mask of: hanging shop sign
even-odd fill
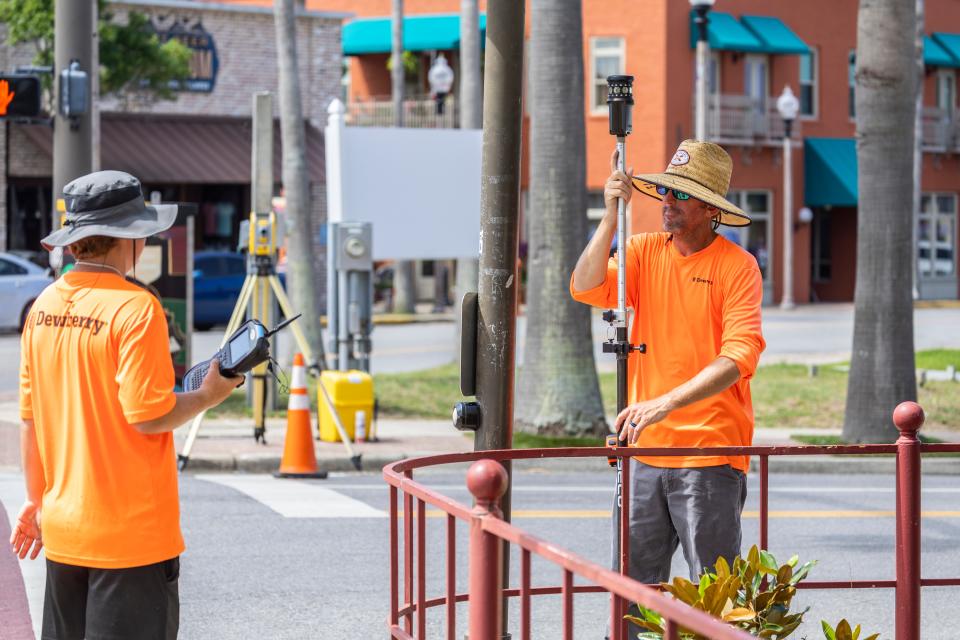
[[[188,48],[193,53],[190,63],[190,76],[183,80],[174,80],[170,82],[170,88],[176,91],[199,92],[212,92],[215,86],[219,63],[213,35],[205,29],[199,19],[192,21],[187,18],[153,18],[153,25],[162,44],[174,38]]]

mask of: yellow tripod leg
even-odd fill
[[[254,422],[254,434],[255,440],[260,440],[265,443],[265,410],[266,400],[266,378],[268,366],[265,362],[252,369],[252,390]],[[254,317],[262,321],[266,319],[269,323],[268,310],[270,300],[269,291],[269,276],[257,276],[252,306]]]
[[[229,338],[240,326],[246,307],[250,300],[253,289],[255,276],[248,275],[243,283],[240,294],[223,337],[220,344],[220,349],[225,346]],[[205,411],[198,414],[191,423],[190,429],[182,450],[178,457],[178,464],[180,471],[186,467],[203,419],[205,415]]]

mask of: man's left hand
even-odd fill
[[[29,554],[31,561],[37,557],[43,545],[40,524],[40,513],[39,506],[27,500],[21,509],[13,528],[10,539],[10,543],[14,554],[22,560]]]
[[[615,421],[615,429],[618,433],[619,440],[626,441],[628,445],[633,445],[638,439],[643,429],[650,425],[661,421],[668,416],[672,410],[667,399],[662,396],[651,400],[628,405],[617,417]]]

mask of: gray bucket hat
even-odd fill
[[[54,247],[62,247],[91,236],[103,236],[127,239],[145,238],[169,229],[175,221],[177,213],[177,205],[147,205],[144,200],[140,181],[135,177],[122,171],[100,171],[77,178],[65,186],[63,191],[66,213],[63,227],[46,236],[40,243],[49,251]]]

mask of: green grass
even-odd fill
[[[522,449],[529,448],[564,447],[592,447],[603,446],[603,442],[599,438],[583,437],[555,437],[515,432],[513,436],[513,447]]]
[[[917,368],[925,369],[944,370],[950,365],[954,366],[956,369],[960,369],[960,350],[954,349],[936,349],[923,351],[916,353],[916,358]]]
[[[842,424],[846,397],[847,373],[829,365],[820,366],[816,377],[810,377],[808,367],[801,365],[778,364],[759,367],[751,385],[756,427],[777,428],[839,428]],[[380,417],[410,419],[449,419],[454,403],[466,399],[459,393],[459,372],[456,365],[450,364],[418,372],[374,375],[374,388],[380,404]],[[927,413],[926,429],[960,428],[960,383],[930,381],[919,389],[919,401]],[[930,350],[917,353],[917,366],[923,368],[942,369],[955,362],[960,369],[960,350]],[[211,412],[210,416],[251,415],[246,404],[245,390],[237,392],[222,405]],[[616,378],[614,373],[602,373],[599,378],[604,407],[608,415],[615,415]],[[593,446],[580,439],[549,439],[550,446]],[[308,381],[311,403],[316,411],[316,381],[310,377]],[[288,396],[281,394],[277,405],[285,409]],[[270,415],[284,416],[284,409]]]
[[[395,418],[427,418],[436,419],[451,418],[452,410],[455,403],[466,400],[459,392],[459,369],[454,363],[430,369],[410,373],[374,374],[374,388],[379,402],[380,416]]]

